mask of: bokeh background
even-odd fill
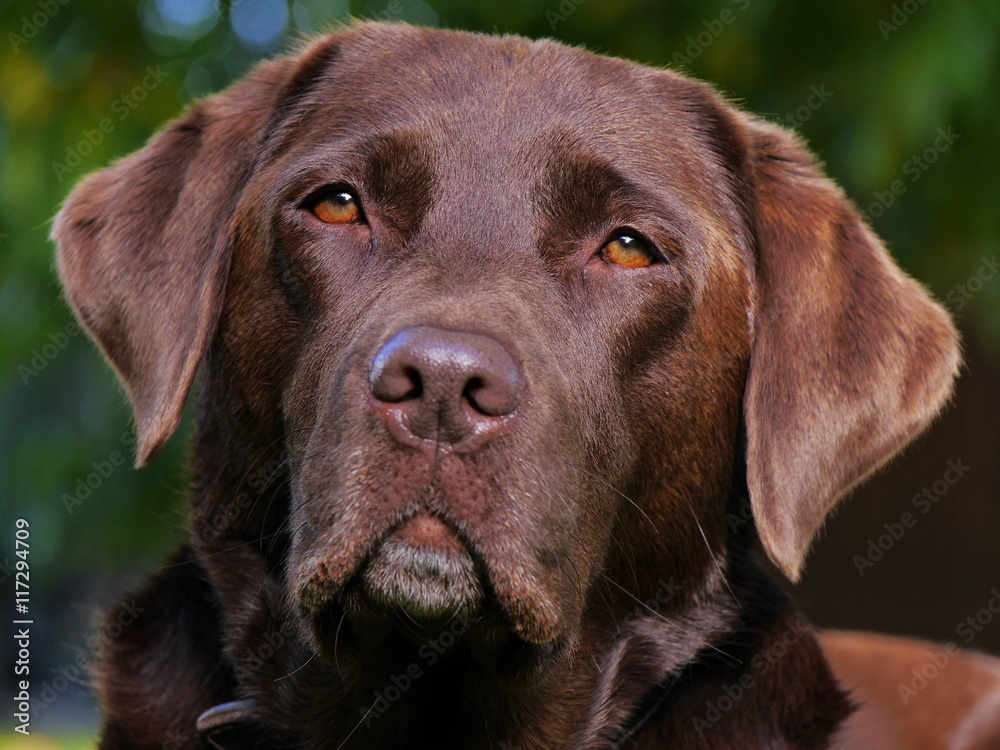
[[[695,3],[670,0],[373,0],[141,0],[0,0],[0,566],[2,626],[0,747],[90,746],[98,718],[83,676],[73,680],[95,608],[116,601],[175,545],[183,531],[184,457],[191,418],[157,461],[138,472],[130,468],[130,411],[110,371],[72,321],[57,284],[48,234],[51,216],[78,178],[139,147],[151,133],[192,100],[226,86],[260,59],[351,16],[554,38],[653,65],[668,65],[709,81],[756,112],[801,131],[886,241],[900,264],[930,287],[954,313],[964,334],[967,362],[953,406],[919,443],[852,498],[828,525],[795,596],[820,625],[885,630],[943,640],[958,640],[956,629],[969,617],[981,616],[971,647],[1000,652],[1000,617],[981,624],[1000,583],[1000,269],[997,265],[1000,164],[997,131],[1000,114],[1000,4],[992,0],[840,0],[716,0]],[[37,700],[30,740],[11,733],[14,521],[28,518],[31,530],[32,684]],[[900,535],[897,523],[909,511],[916,521]]]

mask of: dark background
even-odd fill
[[[58,681],[83,647],[94,608],[119,600],[125,586],[156,566],[183,532],[185,427],[152,466],[136,472],[130,466],[130,414],[123,395],[93,346],[75,331],[55,278],[48,222],[76,179],[135,149],[192,99],[224,87],[262,57],[287,49],[295,40],[353,16],[547,37],[650,64],[668,65],[709,81],[756,112],[800,130],[885,239],[898,262],[948,304],[963,330],[967,362],[952,406],[928,434],[846,503],[819,540],[796,595],[817,623],[828,626],[876,629],[960,642],[955,629],[986,606],[1000,582],[1000,461],[1000,282],[996,277],[1000,175],[996,131],[1000,113],[1000,4],[990,0],[875,2],[871,0],[717,0],[701,3],[625,0],[532,0],[488,4],[469,0],[226,0],[86,0],[0,0],[0,461],[0,575],[5,629],[11,627],[14,520],[24,516],[31,524],[33,685],[47,680],[55,691],[50,707],[35,716],[34,731],[60,737],[53,745],[12,735],[6,708],[0,734],[26,747],[87,745],[96,718],[84,684]],[[882,558],[859,572],[858,562],[907,511],[916,519],[900,538],[884,537]],[[982,626],[971,646],[1000,653],[1000,617]],[[4,631],[0,684],[11,687],[10,639]],[[945,482],[950,460],[968,469],[953,485]],[[935,501],[924,514],[913,499],[926,488]]]

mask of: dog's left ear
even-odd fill
[[[755,328],[744,406],[747,441],[747,475],[754,520],[767,554],[793,580],[797,580],[812,538],[836,502],[925,428],[950,395],[960,360],[957,334],[948,315],[919,284],[902,272],[836,185],[824,175],[806,149],[788,131],[747,118],[756,190],[757,295]]]
[[[56,219],[52,235],[59,245],[58,266],[67,297],[81,322],[115,369],[132,402],[137,428],[137,465],[144,464],[157,453],[176,428],[199,362],[216,326],[229,267],[233,212],[271,123],[319,76],[335,54],[335,40],[321,40],[300,54],[259,64],[245,79],[221,93],[193,105],[186,114],[165,127],[143,149],[84,179],[72,192]]]

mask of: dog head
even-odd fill
[[[817,529],[837,500],[921,431],[948,397],[958,361],[955,331],[943,310],[894,264],[880,243],[793,135],[734,109],[707,86],[684,77],[556,44],[361,23],[313,43],[297,54],[263,64],[231,89],[198,103],[138,152],[80,183],[56,220],[60,274],[75,312],[115,368],[135,409],[140,465],[151,459],[175,429],[199,363],[205,363],[198,449],[216,457],[197,482],[223,490],[196,496],[196,502],[226,502],[237,488],[216,477],[245,477],[256,454],[280,445],[286,457],[279,517],[263,529],[288,541],[279,575],[320,650],[330,651],[338,612],[357,626],[381,623],[401,612],[420,625],[458,614],[481,618],[485,628],[537,644],[569,641],[604,596],[614,612],[670,577],[692,593],[712,576],[725,552],[727,499],[747,486],[758,536],[771,559],[794,579]]]

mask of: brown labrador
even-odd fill
[[[948,698],[902,705],[891,688],[925,653],[902,642],[831,635],[826,648],[754,557],[756,544],[793,580],[815,533],[836,501],[924,429],[950,395],[959,360],[955,329],[944,310],[904,273],[795,136],[733,107],[703,82],[554,43],[377,24],[356,24],[258,68],[227,91],[197,103],[138,152],[80,183],[56,220],[60,272],[72,307],[119,374],[135,410],[140,466],[151,459],[175,430],[197,370],[200,374],[187,543],[136,598],[143,614],[100,654],[96,678],[105,713],[102,748],[653,748],[998,747],[998,667],[989,657],[958,655],[930,691]],[[754,522],[729,524],[747,502]]]

